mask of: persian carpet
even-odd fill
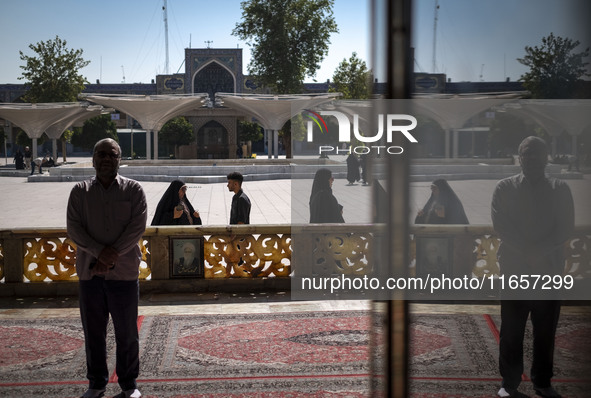
[[[379,328],[370,333],[370,313],[359,311],[335,311],[298,313],[146,316],[139,319],[141,368],[138,383],[144,397],[185,398],[259,398],[272,397],[349,398],[368,397],[370,386],[369,340],[383,341]],[[498,319],[487,315],[422,314],[413,316],[410,327],[411,341],[411,398],[494,397],[500,381],[497,369],[498,344],[496,338]],[[79,318],[48,318],[31,320],[15,319],[0,321],[0,397],[77,397],[84,391],[87,384],[83,334]],[[589,360],[583,347],[591,346],[591,328],[577,316],[563,316],[560,321],[556,349],[556,385],[566,398],[587,397],[580,381],[586,376],[579,365]],[[109,369],[114,369],[115,345],[111,326],[108,335]],[[111,396],[120,392],[113,373],[105,396]],[[381,347],[376,347],[377,358],[381,358]]]

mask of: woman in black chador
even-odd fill
[[[346,164],[347,162],[347,179],[349,183],[348,185],[354,185],[355,182],[360,180],[359,161],[356,155],[352,153],[347,157]]]
[[[343,206],[339,204],[332,192],[332,184],[334,180],[332,173],[329,169],[323,168],[316,171],[313,183],[309,202],[310,208],[310,223],[344,223],[342,212]]]
[[[415,219],[415,224],[469,224],[468,220],[461,202],[446,180],[442,179],[437,179],[431,185],[431,196],[423,208],[418,213]]]
[[[24,157],[24,156],[20,149],[18,149],[14,157],[15,168],[18,170],[21,170],[25,168]]]
[[[151,225],[203,225],[199,214],[193,207],[186,196],[186,192],[187,188],[183,181],[179,180],[173,180],[169,186],[160,201],[158,205],[153,219]]]

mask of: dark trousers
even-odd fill
[[[36,164],[37,163],[33,162],[31,164],[31,173],[29,174],[33,175],[35,170]],[[42,165],[39,165],[39,173],[42,174]]]
[[[531,380],[536,387],[544,388],[550,386],[553,373],[553,360],[555,336],[560,310],[560,301],[547,301],[501,300],[501,319],[499,367],[500,373],[503,379],[502,386],[508,388],[515,389],[519,386],[524,369],[523,360],[523,342],[527,319],[530,314],[533,330],[533,360],[531,370]]]
[[[122,281],[108,280],[95,276],[92,280],[80,281],[80,310],[85,339],[87,367],[87,377],[89,381],[89,388],[98,389],[105,388],[108,383],[109,375],[107,363],[107,350],[106,343],[107,327],[110,313],[113,322],[116,344],[116,370],[119,384],[123,390],[136,389],[136,380],[139,374],[139,338],[137,326],[139,293],[139,281]]]

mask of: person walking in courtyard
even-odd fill
[[[325,168],[320,168],[315,174],[309,201],[310,211],[310,223],[344,223],[343,212],[343,206],[339,204],[332,192],[332,186],[334,179],[330,170]]]
[[[188,199],[186,193],[188,188],[182,180],[173,180],[162,197],[157,206],[151,225],[203,225],[198,211],[196,211]]]
[[[114,327],[117,347],[116,354],[116,371],[121,392],[115,398],[137,398],[141,396],[136,381],[139,374],[139,339],[137,325],[139,293],[139,268],[141,253],[138,243],[145,230],[147,217],[147,206],[145,194],[139,183],[118,174],[121,156],[121,150],[117,142],[111,139],[103,139],[96,143],[93,153],[93,164],[97,175],[91,179],[76,184],[70,194],[67,210],[67,234],[77,245],[76,268],[79,279],[79,292],[80,312],[85,339],[88,387],[82,398],[96,398],[104,395],[109,378],[106,341],[107,327],[110,313]]]
[[[250,224],[250,217],[251,203],[249,198],[242,189],[243,175],[238,172],[233,172],[227,175],[227,186],[229,191],[234,192],[234,195],[232,199],[229,224]]]
[[[31,168],[32,154],[32,153],[29,146],[25,146],[24,154],[25,166],[25,167],[27,170]]]
[[[501,180],[494,190],[491,208],[493,226],[501,240],[498,256],[501,273],[507,277],[523,275],[562,275],[564,268],[563,244],[570,238],[574,228],[574,204],[569,186],[561,180],[546,177],[545,172],[548,156],[547,144],[538,137],[530,136],[523,140],[518,149],[519,159],[522,170],[520,174]],[[554,342],[560,310],[560,301],[519,296],[519,300],[509,300],[506,294],[501,300],[501,324],[499,350],[499,368],[502,379],[498,397],[528,397],[518,390],[524,368],[523,359],[523,342],[527,319],[531,316],[533,331],[533,361],[530,373],[535,392],[542,398],[561,398],[560,394],[552,387]]]
[[[16,153],[15,153],[13,162],[15,163],[15,168],[18,170],[23,170],[25,167],[24,160],[24,156],[20,149],[17,149]]]
[[[347,177],[348,185],[355,185],[355,182],[360,180],[359,161],[357,157],[354,153],[350,153],[346,160],[347,166]]]

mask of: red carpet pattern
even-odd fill
[[[283,375],[339,375],[367,373],[368,318],[365,313],[337,312],[331,314],[315,313],[259,314],[222,315],[213,317],[185,316],[163,316],[145,320],[142,336],[145,343],[140,360],[144,365],[144,370],[155,377],[164,378],[191,376],[210,377],[259,377]],[[175,344],[163,345],[161,341],[171,341]]]
[[[144,397],[185,398],[258,398],[273,397],[348,398],[369,397],[369,372],[370,315],[366,312],[350,311],[337,312],[174,316],[143,316],[140,323],[140,387]],[[494,397],[500,381],[497,368],[498,345],[495,336],[501,323],[497,318],[481,315],[413,315],[411,325],[411,398],[467,398]],[[49,318],[30,320],[3,320],[0,325],[0,397],[76,397],[86,389],[84,343],[79,318]],[[556,387],[568,398],[589,396],[582,381],[587,375],[582,365],[589,361],[587,354],[591,345],[591,324],[576,316],[561,316],[556,346]],[[109,330],[109,358],[114,358],[113,332]],[[113,382],[108,385],[107,396],[118,394],[118,386]],[[531,383],[525,381],[523,391],[532,394]]]

